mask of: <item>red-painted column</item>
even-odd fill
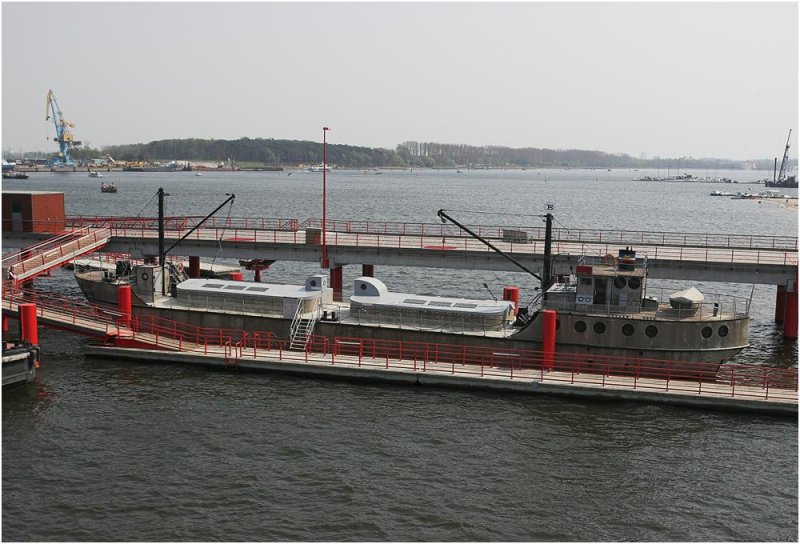
[[[229,273],[229,280],[234,281],[243,281],[243,274],[244,273],[235,271]]]
[[[4,337],[8,331],[8,318],[5,314],[2,317],[2,330]]]
[[[781,323],[784,321],[784,317],[786,305],[786,287],[782,285],[778,285],[777,288],[775,308],[775,322]]]
[[[189,256],[189,278],[200,278],[200,258],[196,256]]]
[[[261,270],[260,268],[256,268],[254,271],[254,281],[257,282],[261,282]]]
[[[122,284],[118,286],[118,304],[119,310],[122,315],[122,324],[127,325],[130,321],[132,313],[132,293],[131,286],[126,284]]]
[[[512,286],[508,286],[503,288],[503,300],[510,301],[514,303],[514,315],[516,316],[518,312],[519,300],[519,292],[517,287]]]
[[[543,334],[542,332],[544,358],[543,365],[545,369],[551,370],[554,369],[556,337],[556,330],[557,312],[554,310],[543,310],[542,314],[543,316]]]
[[[330,284],[333,291],[333,297],[335,301],[342,301],[343,281],[343,267],[341,266],[330,268]]]
[[[784,338],[798,338],[798,303],[797,280],[794,280],[792,290],[787,289],[786,294],[784,318],[784,331],[783,329]]]
[[[362,264],[362,276],[369,277],[374,277],[374,265],[370,264]]]
[[[19,304],[19,311],[21,327],[21,339],[26,340],[33,345],[38,345],[38,330],[36,309],[36,305],[32,303],[27,303],[23,304]]]

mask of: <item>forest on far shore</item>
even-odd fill
[[[327,144],[327,162],[340,168],[375,168],[406,167],[459,168],[655,168],[679,170],[690,169],[753,169],[772,170],[773,158],[744,161],[726,159],[685,157],[677,158],[637,158],[624,154],[613,154],[600,151],[571,149],[513,148],[498,146],[478,146],[409,141],[398,145],[394,150],[337,144]],[[109,146],[98,149],[77,146],[70,151],[73,159],[103,159],[110,155],[117,161],[213,161],[240,164],[278,166],[317,164],[322,162],[322,144],[318,142],[292,140],[240,138],[236,140],[196,139],[172,139],[133,144]]]

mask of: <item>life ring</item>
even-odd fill
[[[615,256],[607,252],[602,258],[604,263],[610,265],[615,265],[617,260]]]
[[[149,279],[149,275],[145,272],[144,271],[141,275],[141,279],[144,281],[147,281]]]

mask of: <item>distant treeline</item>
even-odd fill
[[[709,158],[635,158],[628,155],[585,150],[569,149],[512,148],[496,146],[477,146],[408,141],[397,146],[394,150],[335,144],[327,145],[327,163],[344,168],[419,167],[453,168],[457,167],[492,168],[514,167],[523,168],[655,168],[679,170],[690,169],[732,169],[755,168],[769,170],[773,168],[773,159],[745,161]],[[322,162],[322,143],[309,141],[241,138],[237,140],[174,139],[105,147],[101,149],[77,148],[71,152],[75,159],[96,159],[111,155],[115,160],[134,161],[232,161],[237,164],[274,165],[318,164]],[[792,160],[793,168],[798,161]]]

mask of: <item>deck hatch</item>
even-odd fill
[[[451,307],[452,303],[451,302],[441,301],[431,301],[427,303],[429,306],[440,307],[444,308],[445,307]]]
[[[208,283],[201,286],[204,288],[222,288],[223,286],[222,284],[218,284]]]
[[[416,304],[423,305],[427,302],[426,301],[421,299],[413,299],[411,298],[403,300],[403,303],[408,304]]]

